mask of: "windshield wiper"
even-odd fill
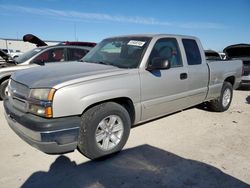
[[[92,63],[97,64],[107,65],[116,67],[120,68],[122,68],[117,65],[113,63],[100,61],[89,61],[81,60],[77,60],[80,62]]]
[[[118,67],[116,64],[108,62],[98,61],[96,62],[91,62],[93,63],[105,65],[110,65],[111,66]]]
[[[95,63],[106,65],[111,65],[111,64],[106,62],[100,61]]]

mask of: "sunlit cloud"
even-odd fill
[[[221,29],[225,27],[222,24],[210,22],[197,22],[179,23],[164,21],[155,19],[155,18],[150,17],[132,16],[134,17],[129,16],[113,15],[109,14],[95,13],[91,13],[83,12],[68,10],[60,10],[45,8],[37,8],[20,6],[10,5],[0,5],[0,9],[15,12],[36,15],[51,17],[55,18],[56,19],[65,19],[69,21],[89,21],[110,22],[129,23],[133,24],[152,25],[165,26],[169,26],[190,29]]]

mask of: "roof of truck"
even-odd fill
[[[111,37],[107,37],[110,38],[125,37],[173,37],[188,38],[194,38],[196,39],[197,37],[185,35],[171,34],[132,34],[130,35],[124,35]]]

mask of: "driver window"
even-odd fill
[[[161,38],[163,39],[159,39],[155,44],[150,55],[149,60],[149,65],[151,64],[153,59],[157,57],[163,58],[169,61],[171,65],[171,68],[183,66],[180,52],[177,41],[173,38]]]

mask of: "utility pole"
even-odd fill
[[[76,23],[74,23],[74,29],[75,41],[77,41],[76,26]]]
[[[7,51],[8,49],[8,43],[7,39],[5,39],[6,47]]]
[[[76,23],[74,23],[74,29],[75,41],[78,41],[77,32]]]

